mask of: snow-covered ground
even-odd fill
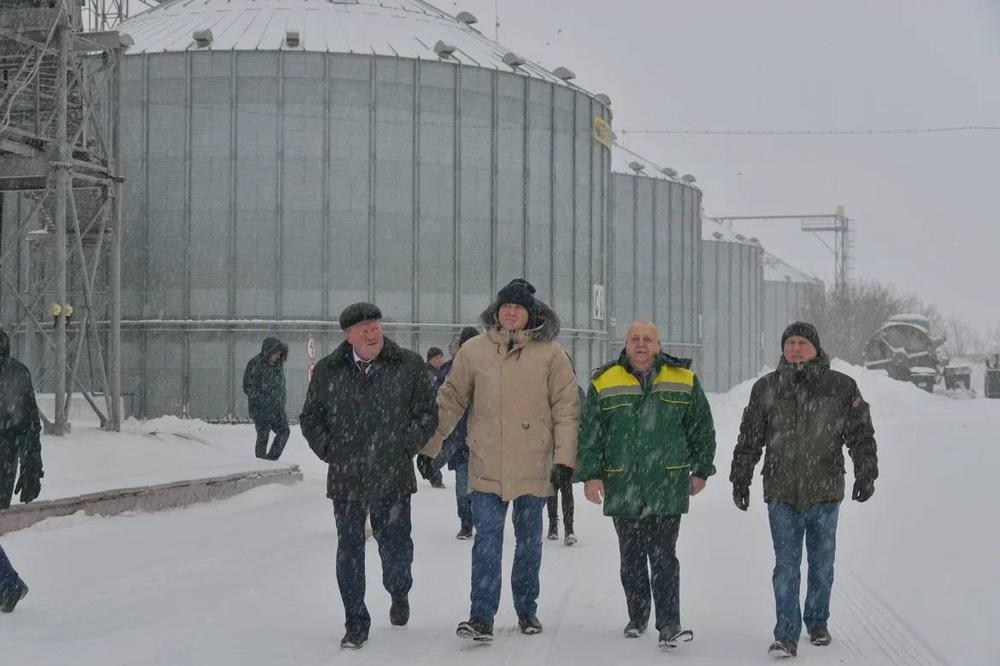
[[[343,614],[334,576],[335,537],[331,507],[324,497],[324,473],[295,428],[283,461],[301,463],[306,479],[296,486],[265,486],[228,500],[172,511],[107,518],[75,517],[52,519],[4,537],[2,543],[32,589],[14,614],[0,618],[0,664],[103,666],[107,664],[485,664],[648,664],[677,659],[700,664],[766,663],[773,619],[770,577],[773,555],[757,479],[747,515],[733,508],[726,476],[741,412],[749,393],[749,383],[711,399],[719,433],[718,470],[681,525],[682,619],[695,631],[695,641],[666,656],[657,649],[653,633],[634,641],[620,637],[626,617],[618,576],[617,546],[611,523],[577,491],[577,546],[545,542],[539,615],[546,631],[532,638],[519,635],[507,589],[497,619],[498,640],[488,646],[455,639],[454,626],[468,615],[470,542],[456,541],[453,490],[432,490],[423,482],[413,504],[415,555],[411,624],[404,628],[390,627],[375,545],[369,546],[368,601],[373,619],[370,643],[360,652],[340,652]],[[1000,400],[953,400],[844,365],[836,366],[857,378],[872,407],[880,449],[881,474],[875,496],[865,505],[845,501],[841,516],[831,624],[835,643],[823,649],[801,643],[798,657],[811,663],[1000,664],[1000,545],[993,499],[1000,458]],[[56,489],[89,488],[78,466],[95,449],[105,462],[87,467],[95,484],[113,488],[174,479],[157,476],[185,471],[188,479],[263,465],[252,458],[252,428],[168,421],[130,425],[128,438],[161,442],[130,454],[150,457],[148,478],[132,463],[127,481],[116,473],[122,452],[100,432],[77,432],[58,445],[46,438],[46,482]],[[505,573],[509,573],[512,539],[508,537]]]
[[[187,420],[174,417],[164,417],[146,421],[130,420],[125,423],[120,434],[112,436],[98,428],[97,422],[74,422],[72,435],[63,438],[43,437],[43,460],[45,475],[39,499],[44,500],[75,496],[105,490],[153,485],[188,479],[218,476],[247,471],[271,469],[285,464],[256,459],[253,454],[255,434],[252,427],[236,428],[209,424],[196,420]]]

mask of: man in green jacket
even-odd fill
[[[579,440],[578,473],[589,501],[604,504],[604,514],[612,518],[618,537],[621,557],[620,573],[630,619],[623,632],[628,639],[644,634],[654,600],[660,648],[671,648],[693,639],[693,633],[681,625],[679,607],[679,564],[675,552],[681,516],[689,510],[689,498],[704,490],[707,478],[714,474],[715,432],[709,404],[689,361],[662,354],[658,329],[649,322],[634,322],[627,331],[625,349],[617,360],[593,372],[582,419]]]
[[[832,586],[838,511],[845,491],[843,446],[847,448],[853,460],[855,479],[852,498],[863,503],[872,496],[878,472],[876,445],[868,406],[853,379],[830,368],[829,357],[823,352],[816,327],[804,321],[788,325],[782,337],[783,354],[777,369],[758,380],[752,388],[749,403],[744,412],[731,470],[734,502],[740,510],[747,511],[754,467],[766,449],[762,471],[764,498],[767,507],[775,555],[773,582],[777,619],[769,652],[776,657],[794,657],[804,620],[812,645],[828,645],[832,639],[827,627]],[[800,612],[799,588],[803,538],[808,550],[808,584],[804,610]]]

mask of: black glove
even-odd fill
[[[864,502],[871,498],[875,491],[874,484],[874,480],[862,478],[858,478],[855,482],[852,495],[853,500],[860,502]]]
[[[733,500],[736,507],[742,511],[747,511],[750,503],[750,490],[748,486],[733,486]]]
[[[434,472],[434,459],[431,457],[424,454],[418,454],[416,461],[416,467],[422,478],[429,481]]]
[[[20,501],[23,503],[29,503],[39,496],[41,488],[40,475],[34,472],[27,472],[22,470],[14,489],[14,493],[20,493]]]

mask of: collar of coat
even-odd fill
[[[592,383],[601,398],[623,394],[643,394],[643,388],[623,349],[618,359],[599,368],[592,373]],[[655,393],[666,391],[689,393],[693,390],[695,374],[690,368],[691,360],[677,357],[661,352],[654,359],[650,392]]]
[[[780,358],[776,372],[783,383],[795,385],[805,381],[811,381],[817,378],[830,369],[830,360],[825,351],[821,350],[815,358],[804,363],[792,363],[786,360],[783,354]]]
[[[384,338],[383,348],[374,360],[378,362],[393,363],[397,362],[402,358],[401,347],[388,337]],[[353,365],[354,363],[352,346],[345,339],[331,354],[331,360],[333,364],[338,364]]]

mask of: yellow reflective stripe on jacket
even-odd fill
[[[639,380],[621,366],[616,364],[607,369],[591,382],[601,398],[617,395],[641,395],[643,391]]]
[[[690,370],[673,366],[663,365],[653,381],[651,392],[673,391],[677,392],[690,393],[693,389],[695,373]]]

